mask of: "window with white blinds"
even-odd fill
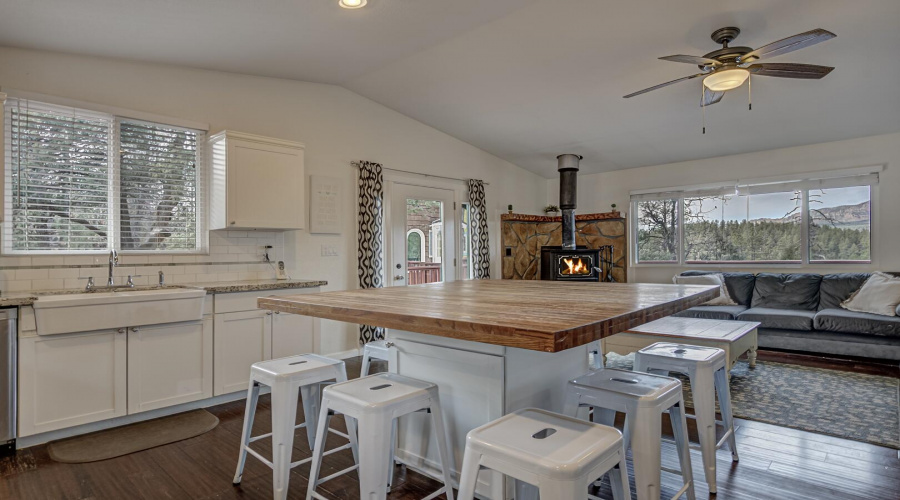
[[[197,252],[203,250],[202,205],[202,148],[205,132],[175,126],[127,119],[108,114],[20,99],[8,99],[5,105],[5,161],[6,189],[3,252],[12,254],[78,253],[116,249],[140,252]]]

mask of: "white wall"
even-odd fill
[[[804,271],[821,273],[881,270],[900,271],[900,133],[862,138],[692,161],[630,169],[598,174],[580,176],[578,190],[578,211],[582,213],[607,211],[614,202],[621,211],[629,211],[629,191],[636,190],[712,183],[737,179],[749,180],[755,177],[768,177],[794,173],[812,172],[882,164],[886,164],[879,186],[873,189],[872,215],[873,219],[872,263],[864,265],[812,265],[801,267]],[[683,270],[699,268],[737,270],[758,272],[775,270],[773,266],[697,266],[641,265],[629,267],[629,281],[642,282],[670,282],[673,275]],[[554,203],[558,198],[558,181],[552,180],[547,183],[547,200]],[[799,266],[786,269],[780,266],[776,272],[796,272]]]
[[[354,160],[372,160],[397,169],[462,178],[479,178],[491,183],[486,189],[488,203],[493,272],[499,276],[499,214],[511,203],[520,211],[537,213],[545,198],[545,181],[538,176],[345,89],[335,86],[167,66],[0,47],[0,89],[15,89],[124,108],[210,124],[211,132],[228,129],[306,143],[306,173],[334,176],[344,180],[346,197],[342,234],[335,236],[311,235],[302,230],[284,235],[285,259],[292,276],[328,280],[327,291],[356,288],[355,173],[349,163]],[[327,353],[356,348],[356,327],[324,320],[321,326],[321,351]],[[339,250],[338,257],[321,257],[321,245],[335,245]]]

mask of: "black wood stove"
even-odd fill
[[[599,250],[580,247],[573,249],[565,249],[560,246],[542,246],[541,251],[541,280],[566,281],[589,281],[596,282],[601,280],[600,272],[601,264],[599,257]]]

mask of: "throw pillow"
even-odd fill
[[[724,281],[724,276],[721,274],[706,274],[708,275],[688,276],[677,275],[673,277],[673,283],[677,284],[696,285],[716,285],[720,287],[720,296],[704,304],[705,305],[737,305],[735,301],[730,296]]]
[[[841,304],[843,308],[851,311],[869,313],[895,317],[900,306],[900,277],[896,277],[880,272],[874,272],[857,291]]]

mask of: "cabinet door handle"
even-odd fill
[[[139,330],[139,328],[138,327],[134,327],[130,330],[133,332],[138,332]]]
[[[385,345],[385,347],[390,348],[394,346],[395,344],[392,342],[386,342]]]
[[[236,223],[236,221],[232,221],[231,220],[230,225],[235,225]]]
[[[121,334],[126,332],[126,328],[119,328],[117,331],[117,333]]]
[[[271,316],[274,313],[271,311],[267,311],[266,314],[267,315]]]
[[[275,313],[276,315],[280,314],[280,311],[274,311],[274,315]]]

